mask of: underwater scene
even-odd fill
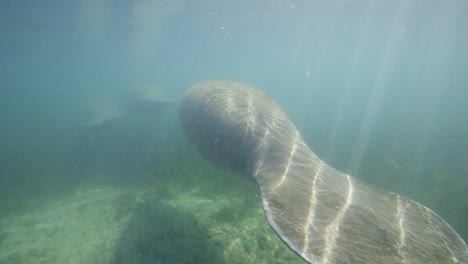
[[[468,1],[460,0],[373,0],[128,0],[33,1],[1,0],[0,5],[0,264],[66,263],[75,264],[224,263],[306,263],[319,264],[364,263],[468,263],[468,191]],[[445,260],[413,261],[412,255],[424,255],[421,248],[434,247],[433,254]],[[233,113],[246,113],[230,125],[215,123]],[[420,227],[429,238],[426,246],[415,242]],[[382,261],[375,252],[397,256]],[[382,240],[369,247],[372,233]],[[312,180],[308,186],[296,179]],[[350,232],[363,234],[358,240]],[[279,178],[272,185],[268,179]],[[364,224],[369,230],[357,229]],[[325,192],[334,197],[323,198]]]

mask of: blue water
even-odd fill
[[[147,185],[161,174],[162,190],[174,185],[203,184],[187,180],[182,173],[191,170],[187,162],[198,157],[187,144],[178,125],[177,105],[166,105],[148,112],[132,108],[146,87],[159,87],[167,98],[178,100],[192,83],[209,79],[226,79],[248,83],[269,93],[291,117],[312,149],[331,165],[386,190],[400,193],[433,209],[457,230],[464,239],[468,240],[468,117],[468,15],[468,2],[461,0],[358,1],[336,0],[322,1],[280,0],[118,1],[102,0],[57,1],[23,1],[1,0],[0,9],[0,219],[30,210],[33,199],[38,203],[54,195],[71,193],[82,186],[97,184],[124,188],[138,184]],[[95,126],[86,125],[101,112],[116,114],[111,122],[102,122]],[[1,229],[8,229],[0,224],[0,259],[3,244],[12,234]],[[229,187],[220,182],[220,186],[202,187],[208,192]],[[225,263],[237,263],[229,258],[224,256]],[[205,164],[206,171],[214,169]]]

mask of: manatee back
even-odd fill
[[[258,146],[265,138],[265,132],[273,126],[282,126],[277,131],[282,131],[286,135],[297,132],[297,130],[283,111],[269,96],[257,89],[253,89],[242,83],[227,81],[205,81],[196,84],[187,92],[182,101],[180,109],[180,120],[185,133],[200,154],[216,164],[222,165],[245,174],[253,175],[259,152]],[[270,140],[268,146],[271,150],[275,147],[274,141]],[[287,136],[275,140],[279,142],[292,138]],[[276,146],[281,152],[282,146]]]

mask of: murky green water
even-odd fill
[[[303,263],[273,232],[266,222],[254,180],[204,163],[185,139],[178,122],[178,100],[190,85],[201,80],[226,79],[249,83],[269,93],[293,120],[312,149],[331,165],[386,190],[400,193],[429,207],[439,214],[467,241],[468,199],[468,118],[468,56],[465,50],[468,45],[468,4],[464,1],[315,1],[271,0],[249,1],[165,1],[157,0],[135,1],[88,0],[72,1],[22,1],[2,0],[0,4],[0,263]]]

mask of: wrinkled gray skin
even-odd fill
[[[366,263],[373,264],[394,264],[398,263],[418,264],[468,263],[468,251],[465,243],[460,237],[445,221],[432,211],[416,202],[396,194],[380,190],[331,167],[318,158],[305,143],[295,126],[277,104],[261,91],[241,83],[226,81],[206,81],[194,85],[186,94],[181,104],[180,119],[187,136],[202,156],[215,163],[254,177],[260,188],[265,214],[270,225],[279,237],[295,252],[309,263],[318,264]]]

